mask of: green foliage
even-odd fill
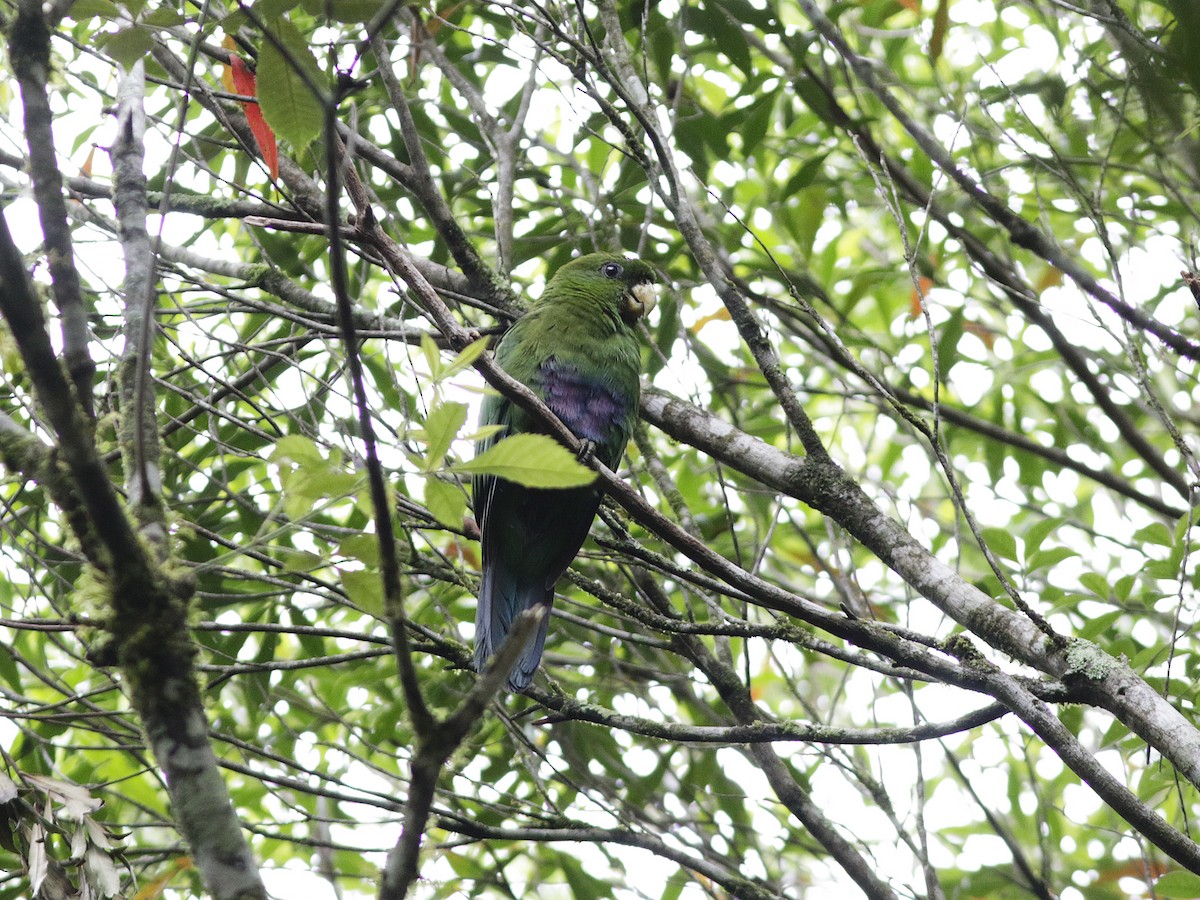
[[[274,21],[271,31],[275,39],[264,38],[260,47],[257,74],[258,98],[264,118],[274,130],[300,152],[321,132],[323,125],[322,103],[316,91],[325,90],[327,82],[308,46],[307,40],[287,19],[281,18]]]
[[[494,475],[529,487],[542,488],[568,488],[586,486],[595,480],[595,473],[579,462],[574,455],[548,436],[535,434],[517,434],[503,439],[470,461],[452,467],[452,471],[465,474],[485,474]]]
[[[1112,313],[1061,267],[1071,262],[1159,325],[1197,339],[1196,306],[1176,273],[1194,266],[1197,54],[1186,3],[1126,5],[1095,17],[1072,5],[868,2],[821,4],[851,49],[955,165],[1062,250],[1056,261],[1013,236],[965,190],[793,3],[770,0],[572,4],[404,4],[365,41],[379,3],[302,0],[211,7],[77,0],[53,42],[54,135],[69,188],[99,384],[112,384],[127,325],[107,161],[117,70],[147,60],[149,208],[167,205],[147,388],[153,395],[172,562],[196,581],[189,613],[212,736],[234,804],[275,894],[300,894],[281,873],[306,869],[305,894],[327,877],[349,897],[375,896],[378,869],[400,833],[415,737],[388,633],[377,522],[332,294],[323,206],[322,96],[344,74],[338,117],[373,216],[420,264],[459,324],[484,336],[453,354],[421,297],[383,267],[378,246],[345,232],[369,410],[386,476],[415,674],[429,708],[448,716],[466,696],[479,547],[472,536],[469,476],[483,472],[546,488],[592,484],[594,473],[548,436],[520,435],[474,457],[477,361],[518,310],[499,283],[533,299],[549,274],[579,251],[624,250],[655,262],[668,282],[643,350],[654,385],[798,461],[802,445],[748,340],[756,327],[833,459],[946,570],[1009,609],[1012,589],[1068,642],[1055,676],[992,648],[977,621],[954,621],[839,525],[783,491],[797,471],[763,472],[750,457],[719,461],[726,432],[707,450],[649,425],[622,464],[642,498],[687,535],[666,536],[608,505],[560,591],[545,653],[546,702],[502,696],[449,758],[425,841],[419,896],[801,896],[858,888],[787,802],[800,790],[898,894],[985,897],[1200,897],[1196,879],[1089,790],[1015,714],[932,741],[774,743],[775,767],[741,743],[647,735],[760,721],[821,725],[850,739],[956,718],[991,698],[892,663],[888,641],[916,634],[926,647],[966,646],[1053,697],[1121,660],[1194,721],[1200,670],[1195,634],[1198,536],[1192,504],[1198,363]],[[0,900],[26,896],[49,858],[101,896],[117,876],[125,895],[199,896],[203,889],[116,669],[105,664],[105,596],[48,481],[13,464],[7,423],[45,443],[54,439],[6,323],[1,326],[0,687],[8,781],[0,780],[0,871]],[[1179,831],[1200,816],[1196,787],[1086,690],[1053,708],[1084,750]],[[256,185],[238,103],[219,98],[225,38],[255,67],[262,111],[294,164],[266,194]],[[891,635],[869,644],[802,622],[681,553],[690,539],[777,590]],[[3,119],[6,217],[55,316],[26,177],[28,148],[16,114]],[[125,485],[114,422],[128,411],[104,388],[96,433],[113,484]],[[565,697],[600,712],[602,725],[557,710]],[[745,299],[752,322],[721,300],[732,289]],[[29,866],[38,827],[50,855]],[[18,100],[14,79],[0,80],[6,110]],[[472,257],[510,271],[470,272]]]

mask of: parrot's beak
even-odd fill
[[[628,322],[632,323],[648,315],[657,306],[657,295],[655,287],[650,283],[640,283],[633,286],[627,295],[623,318]]]

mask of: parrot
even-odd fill
[[[656,306],[655,268],[641,260],[608,253],[591,253],[564,264],[551,276],[538,300],[505,334],[495,348],[495,361],[501,369],[535,393],[583,444],[583,450],[613,470],[621,460],[639,412],[641,355],[636,325]],[[586,539],[603,494],[597,486],[562,489],[531,488],[487,474],[473,477],[473,496],[482,549],[482,577],[476,606],[474,668],[479,673],[504,641],[516,616],[540,604],[546,614],[508,677],[508,689],[519,693],[529,686],[542,656],[556,584]],[[487,394],[481,404],[480,426],[500,426],[475,444],[477,455],[509,435],[542,431],[529,414],[499,394]]]

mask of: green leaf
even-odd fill
[[[377,567],[380,562],[380,549],[378,537],[374,534],[355,534],[346,537],[338,544],[339,554],[349,558],[359,560],[369,567]]]
[[[116,4],[106,0],[77,0],[69,8],[68,17],[73,20],[79,22],[98,16],[106,20],[115,21],[120,18],[120,12]]]
[[[1134,542],[1145,544],[1153,544],[1170,547],[1175,545],[1175,537],[1171,530],[1164,524],[1160,522],[1154,522],[1137,530],[1133,536]]]
[[[1095,572],[1087,572],[1080,575],[1079,579],[1081,584],[1089,591],[1102,599],[1108,600],[1112,594],[1112,589],[1109,581],[1106,577]]]
[[[341,582],[351,602],[373,615],[380,618],[384,617],[384,599],[382,582],[379,571],[369,570],[357,570],[341,572]]]
[[[427,454],[422,466],[423,471],[429,472],[440,467],[453,441],[466,420],[468,408],[464,402],[447,401],[432,408],[426,418],[424,430],[424,438],[428,446]]]
[[[990,527],[983,529],[982,533],[988,547],[996,556],[1011,560],[1018,559],[1016,540],[1011,531],[1003,528]]]
[[[1122,610],[1117,610],[1105,613],[1090,619],[1076,632],[1078,636],[1087,640],[1098,640],[1119,618],[1125,614]]]
[[[271,551],[274,558],[283,564],[285,572],[312,572],[324,566],[324,559],[320,555],[305,551],[283,546],[274,546]]]
[[[300,0],[255,0],[253,7],[254,12],[257,16],[259,21],[266,22],[273,22],[283,17],[300,4]]]
[[[1138,574],[1128,574],[1118,579],[1111,589],[1112,594],[1122,601],[1128,600],[1138,577]]]
[[[741,22],[736,16],[728,15],[720,8],[721,4],[710,1],[704,8],[708,34],[714,39],[716,49],[724,55],[749,78],[754,78],[755,73],[750,51],[750,47]]]
[[[268,459],[274,461],[285,459],[302,465],[306,463],[324,463],[324,458],[320,449],[312,439],[302,435],[286,435],[275,442]]]
[[[543,488],[563,488],[580,487],[593,483],[597,474],[581,464],[572,453],[548,436],[535,434],[518,434],[502,440],[469,462],[451,467],[450,471],[465,474],[490,474],[528,487]]]
[[[276,133],[299,151],[321,133],[323,123],[322,104],[299,72],[304,71],[312,83],[323,88],[326,80],[301,33],[285,19],[275,21],[273,33],[283,48],[282,53],[276,43],[264,37],[261,44],[257,70],[258,99],[265,119]]]
[[[132,26],[108,35],[101,35],[98,42],[108,55],[128,71],[134,64],[148,55],[153,47],[153,40],[149,31],[139,26]]]
[[[561,869],[573,897],[602,898],[614,896],[612,886],[588,873],[578,861],[569,856],[563,855],[561,865]]]
[[[943,384],[947,383],[948,374],[959,359],[958,346],[964,332],[964,310],[960,307],[952,311],[950,318],[940,329],[937,342],[937,354],[938,378]]]
[[[1066,521],[1061,517],[1052,517],[1038,520],[1024,535],[1025,546],[1027,553],[1032,553],[1038,550],[1047,536],[1059,528]]]
[[[1168,898],[1200,898],[1200,876],[1190,872],[1177,871],[1165,874],[1156,881],[1154,888],[1156,894]]]
[[[327,17],[334,21],[344,23],[367,23],[379,12],[380,6],[379,0],[302,0],[302,6],[309,15]]]
[[[451,528],[458,529],[462,528],[466,507],[466,495],[459,485],[432,475],[425,479],[424,492],[424,504],[437,521]]]
[[[809,186],[823,170],[823,165],[829,153],[819,153],[807,159],[785,184],[782,194],[786,198]]]
[[[470,344],[456,355],[454,359],[442,369],[441,375],[443,378],[451,376],[468,367],[485,352],[491,339],[486,336],[478,339]]]
[[[1034,552],[1029,556],[1026,564],[1027,570],[1031,572],[1044,568],[1049,568],[1066,559],[1079,556],[1077,551],[1064,547],[1054,547]]]
[[[23,688],[21,680],[20,670],[15,661],[6,643],[0,643],[0,675],[15,691],[20,692]]]
[[[187,20],[185,16],[175,10],[163,7],[151,10],[141,21],[142,24],[159,28],[173,27],[185,24]]]
[[[441,380],[443,369],[441,359],[441,351],[432,335],[423,332],[420,342],[420,348],[428,366],[432,380],[436,383]]]

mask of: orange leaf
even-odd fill
[[[249,125],[263,158],[267,164],[272,180],[278,179],[278,151],[274,133],[263,117],[257,101],[248,102],[244,101],[242,105]],[[256,97],[256,82],[255,75],[238,55],[230,53],[229,79],[233,84],[232,92],[243,96]]]
[[[708,324],[713,321],[730,321],[731,317],[727,309],[723,307],[716,312],[703,317],[696,322],[691,328],[692,334],[697,334]]]
[[[1035,290],[1039,295],[1048,288],[1058,286],[1063,283],[1063,272],[1052,266],[1047,266],[1042,272],[1035,285]]]
[[[185,856],[175,859],[166,873],[143,887],[134,895],[134,900],[156,900],[161,896],[169,883],[179,872],[193,868],[193,863],[190,857]]]
[[[480,568],[480,561],[476,552],[472,544],[460,541],[456,539],[448,543],[444,549],[446,555],[450,560],[460,559],[466,564],[476,569]]]
[[[434,15],[424,25],[426,33],[429,37],[435,37],[440,30],[443,24],[451,19],[465,4],[465,0],[460,0],[460,2],[455,2],[445,6]]]
[[[235,84],[232,62],[230,65],[222,67],[221,74],[223,85],[228,93],[239,93]],[[226,34],[222,42],[222,46],[230,52],[230,57],[234,56],[232,51],[236,50],[237,45],[233,38]]]
[[[911,296],[911,315],[914,319],[920,316],[922,312],[922,304],[924,299],[928,294],[934,285],[934,281],[930,278],[926,276],[918,276],[918,282],[919,288],[914,286]]]
[[[995,344],[995,335],[992,329],[975,322],[967,321],[963,324],[964,332],[971,333],[980,339],[988,349],[993,349]]]
[[[933,29],[930,41],[929,52],[931,64],[936,65],[944,49],[945,41],[949,26],[949,0],[938,0],[938,5],[934,16]]]
[[[1114,883],[1127,877],[1143,880],[1153,880],[1170,871],[1178,870],[1176,866],[1169,866],[1159,862],[1144,862],[1140,860],[1131,860],[1111,865],[1101,870],[1097,882],[1102,884],[1107,883]]]

